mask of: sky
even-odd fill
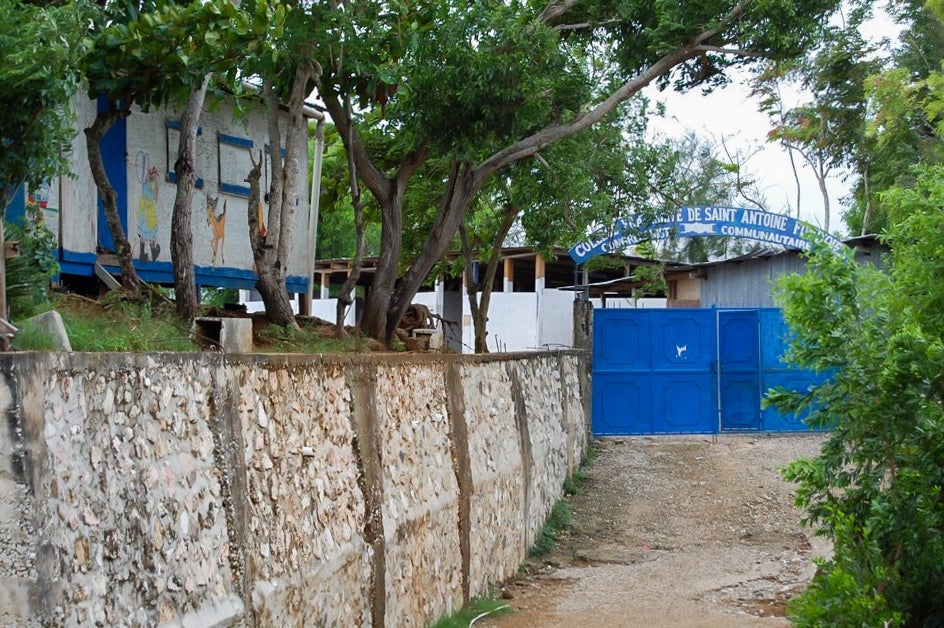
[[[663,102],[666,107],[666,117],[650,117],[650,128],[657,133],[671,137],[681,137],[690,131],[719,145],[719,158],[722,154],[720,145],[723,140],[731,151],[735,151],[747,158],[743,165],[747,174],[753,177],[769,204],[768,209],[782,213],[790,206],[791,215],[795,215],[797,188],[787,152],[778,143],[767,143],[766,138],[772,126],[766,114],[759,112],[757,100],[750,98],[746,80],[736,81],[705,96],[698,90],[682,94],[668,90],[660,92],[652,87],[646,94],[655,102]],[[801,187],[801,218],[818,226],[823,226],[823,201],[815,178],[810,170],[802,164],[802,158],[795,156]],[[827,182],[831,205],[830,231],[842,230],[840,198],[848,193],[848,186],[837,173],[832,173]]]
[[[746,171],[756,180],[772,211],[783,212],[788,206],[795,217],[797,187],[786,150],[777,143],[767,143],[766,138],[773,125],[765,114],[758,111],[758,100],[750,98],[746,75],[734,76],[731,84],[706,96],[698,89],[682,94],[667,89],[661,92],[651,86],[645,93],[654,102],[664,102],[667,110],[665,118],[650,117],[650,129],[671,137],[680,137],[691,131],[718,144],[723,140],[730,150],[751,156],[744,165]],[[797,154],[795,159],[800,180],[800,218],[818,226],[823,227],[823,201],[816,179]],[[851,180],[844,180],[845,171],[835,171],[828,177],[827,188],[830,199],[830,232],[842,236],[851,236],[842,220],[843,198],[849,194]],[[863,33],[870,40],[877,41],[884,37],[896,38],[899,28],[877,7],[879,15],[864,26]],[[803,94],[784,94],[787,106],[803,103]]]

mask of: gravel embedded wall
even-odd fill
[[[514,573],[561,490],[563,479],[582,457],[587,439],[585,363],[582,353],[503,356],[356,356],[345,358],[195,354],[14,354],[3,357],[0,398],[7,420],[0,439],[0,623],[62,625],[326,625],[421,626]]]

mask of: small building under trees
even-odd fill
[[[265,205],[250,209],[247,177],[254,161],[263,157],[262,188],[267,189],[271,173],[265,111],[261,102],[246,97],[241,103],[243,111],[236,113],[232,99],[218,101],[203,112],[197,140],[196,183],[192,218],[193,252],[196,282],[199,286],[252,288],[256,280],[249,238],[247,211],[256,211],[264,230],[267,213]],[[174,166],[179,138],[179,120],[177,112],[166,110],[141,111],[135,107],[132,114],[116,123],[101,143],[106,170],[117,195],[119,215],[132,249],[135,269],[144,281],[172,285],[174,281],[170,250],[171,220],[176,185]],[[64,282],[79,282],[96,274],[96,264],[115,274],[119,273],[113,242],[92,177],[82,130],[89,126],[100,108],[109,106],[105,100],[94,101],[80,95],[74,102],[76,136],[70,158],[73,177],[62,176],[29,193],[45,210],[47,225],[58,238],[59,261]],[[296,231],[287,276],[288,291],[304,293],[307,287],[307,240],[309,200],[307,178],[297,187]],[[282,157],[297,159],[300,173],[309,172],[307,146],[303,145],[296,155]],[[15,215],[19,204],[11,207],[12,219]],[[318,114],[310,109],[305,116],[313,117]]]
[[[790,274],[803,274],[806,270],[806,262],[801,252],[793,249],[776,249],[761,247],[743,255],[728,259],[684,266],[666,270],[666,275],[668,307],[766,308],[778,306],[774,300],[773,288],[779,276]],[[846,240],[844,244],[854,249],[856,258],[860,263],[873,265],[881,269],[883,265],[883,257],[890,250],[873,235],[867,235]]]

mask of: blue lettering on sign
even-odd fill
[[[619,220],[609,229],[598,233],[594,239],[579,243],[569,250],[570,257],[578,264],[603,254],[617,252],[644,239],[665,239],[672,233],[679,237],[694,237],[714,235],[743,238],[779,245],[789,249],[808,250],[813,246],[806,234],[817,233],[833,250],[840,251],[845,247],[841,241],[816,227],[781,214],[746,208],[703,206],[679,208],[673,219],[651,224],[635,224]]]

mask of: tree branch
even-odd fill
[[[580,0],[562,0],[559,2],[553,2],[547,5],[540,15],[538,17],[538,21],[546,24],[561,16],[580,2]]]

